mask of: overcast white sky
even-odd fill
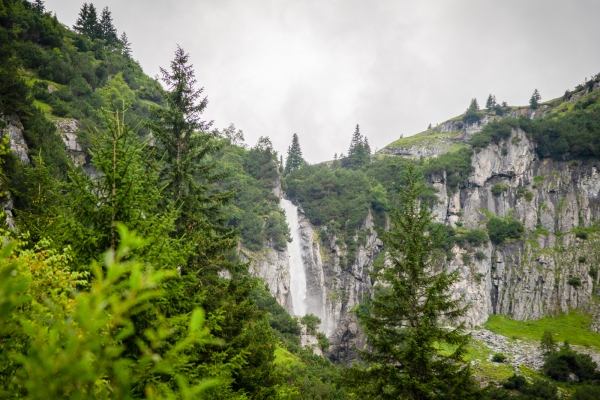
[[[538,88],[544,100],[557,97],[600,70],[599,25],[600,2],[595,0],[460,0],[380,1],[336,0],[104,0],[92,2],[99,10],[108,5],[119,33],[126,31],[132,45],[133,55],[151,77],[158,74],[160,65],[167,68],[178,43],[190,54],[199,85],[204,87],[210,103],[205,116],[221,129],[232,123],[244,131],[247,144],[254,145],[260,136],[270,136],[277,151],[285,153],[294,132],[298,134],[305,159],[312,163],[332,159],[335,153],[347,152],[354,126],[358,123],[374,149],[383,147],[401,135],[408,136],[462,113],[473,96],[482,104],[490,93],[512,105],[526,104],[534,89]],[[83,2],[75,0],[46,0],[46,9],[57,13],[59,21],[72,26]]]

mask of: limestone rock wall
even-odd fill
[[[347,255],[345,248],[337,243],[337,237],[324,229],[314,227],[300,211],[300,218],[302,249],[302,256],[307,276],[307,312],[318,316],[323,320],[319,330],[325,333],[330,340],[329,357],[334,361],[349,364],[356,358],[354,347],[365,348],[365,339],[351,310],[373,292],[369,273],[375,260],[383,246],[375,231],[372,216],[368,215],[361,228],[367,231],[366,241],[357,247],[355,261],[350,265],[343,265],[342,261]]]
[[[597,282],[590,271],[596,267],[598,259],[598,241],[593,233],[584,241],[570,231],[578,227],[590,227],[600,219],[600,160],[562,162],[549,159],[540,160],[535,151],[535,147],[522,130],[514,130],[508,139],[474,153],[472,163],[475,169],[466,186],[452,193],[445,188],[445,176],[436,177],[432,183],[439,191],[440,202],[434,207],[439,221],[454,225],[459,221],[467,228],[485,227],[487,219],[483,209],[501,217],[512,216],[523,223],[529,231],[527,240],[513,241],[496,246],[490,243],[477,249],[485,254],[485,259],[465,263],[460,255],[466,250],[455,248],[456,258],[450,262],[450,268],[461,270],[462,279],[456,289],[472,306],[466,321],[471,326],[482,324],[490,314],[506,314],[518,319],[528,320],[580,308],[593,311],[592,293]],[[494,196],[490,189],[496,184],[504,185],[504,191]]]
[[[24,128],[19,118],[15,115],[0,116],[0,120],[6,125],[0,132],[3,137],[7,133],[9,136],[11,150],[17,158],[19,158],[24,164],[29,164],[30,160],[28,154],[28,147],[25,141],[24,134]]]
[[[293,316],[293,308],[290,290],[290,278],[289,255],[287,250],[282,251],[272,248],[265,248],[258,252],[252,252],[240,248],[240,252],[242,260],[250,263],[249,270],[252,275],[263,279],[268,286],[271,293],[282,307],[283,307]]]

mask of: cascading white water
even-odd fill
[[[291,231],[292,242],[288,244],[288,251],[290,258],[290,282],[293,308],[294,314],[302,316],[306,315],[306,296],[307,290],[306,279],[306,275],[301,255],[300,232],[299,227],[297,207],[290,201],[282,198],[279,205],[284,209],[286,216],[286,220]]]

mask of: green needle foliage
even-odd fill
[[[86,264],[96,256],[108,249],[115,249],[118,244],[116,223],[121,222],[127,227],[150,239],[162,242],[169,241],[168,234],[172,229],[177,212],[171,207],[159,211],[158,206],[161,195],[156,169],[152,161],[152,151],[125,122],[124,112],[116,112],[112,114],[108,113],[105,117],[105,128],[97,131],[93,141],[92,164],[96,170],[97,176],[91,177],[79,170],[72,170],[70,174],[71,181],[66,194],[67,201],[61,208],[61,216],[55,220],[57,225],[54,237],[62,237],[62,243],[72,245],[79,261]],[[170,253],[163,248],[164,255]]]
[[[367,311],[359,312],[358,317],[367,337],[369,350],[359,352],[365,365],[352,367],[347,376],[355,394],[368,398],[387,399],[472,399],[476,393],[468,364],[464,360],[470,338],[465,332],[463,324],[451,329],[446,324],[465,314],[467,308],[461,305],[461,299],[452,299],[450,288],[458,279],[458,273],[439,270],[441,265],[435,255],[443,239],[440,229],[432,228],[432,213],[428,206],[423,206],[419,200],[425,193],[421,178],[410,163],[403,177],[404,186],[399,194],[400,208],[391,213],[392,228],[384,237],[390,255],[391,265],[382,269],[374,277],[382,283],[374,298],[367,302]]]
[[[296,133],[294,133],[292,139],[292,143],[288,150],[288,154],[286,160],[285,168],[284,170],[286,174],[298,168],[303,164],[304,160],[302,157],[302,152],[300,146],[298,137]]]

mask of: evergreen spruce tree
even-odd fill
[[[370,147],[368,143],[368,139],[361,134],[359,125],[357,124],[355,128],[355,131],[352,137],[347,157],[342,160],[342,167],[352,169],[358,169],[369,163],[371,151]]]
[[[468,123],[466,124],[471,124],[479,121],[480,117],[476,114],[479,110],[479,106],[476,98],[473,98],[463,117],[463,122]]]
[[[165,107],[153,109],[153,121],[150,125],[164,164],[160,176],[165,195],[163,202],[180,210],[172,235],[185,241],[184,255],[186,259],[180,266],[180,280],[164,293],[163,308],[165,315],[174,317],[191,312],[195,307],[202,306],[209,316],[208,323],[222,344],[197,348],[192,356],[197,363],[188,370],[197,376],[217,374],[226,377],[227,387],[222,387],[214,393],[214,398],[229,398],[231,392],[244,392],[255,398],[269,398],[274,396],[273,367],[275,340],[264,314],[260,312],[250,296],[255,281],[248,276],[246,265],[239,262],[234,252],[237,245],[237,232],[228,225],[229,219],[223,207],[233,196],[234,192],[222,192],[216,186],[216,182],[225,177],[216,170],[215,156],[224,142],[213,132],[208,131],[212,123],[200,119],[209,101],[202,94],[204,89],[197,89],[193,66],[189,64],[189,57],[179,45],[169,70],[161,69],[166,88]],[[221,271],[229,271],[232,279],[223,279]],[[227,365],[216,370],[211,365]]]
[[[98,20],[98,15],[95,6],[91,3],[89,3],[87,18],[84,24],[85,28],[84,29],[84,33],[89,37],[93,39],[101,38],[101,29]]]
[[[123,32],[119,38],[118,43],[119,41],[119,46],[123,55],[127,57],[131,57],[131,45],[126,34],[126,32]]]
[[[36,0],[32,3],[33,9],[33,10],[39,13],[39,14],[43,14],[45,12],[45,8],[44,1],[42,0]]]
[[[81,264],[87,264],[97,256],[109,249],[115,250],[118,245],[117,221],[144,237],[160,242],[165,239],[171,242],[167,235],[173,230],[174,221],[177,213],[173,207],[158,208],[161,195],[157,167],[152,165],[151,153],[146,144],[140,141],[138,136],[125,122],[124,113],[118,111],[105,116],[105,128],[98,130],[94,136],[91,150],[92,164],[99,173],[98,177],[91,177],[75,169],[70,173],[71,183],[65,198],[66,203],[63,208],[63,215],[55,219],[56,226],[54,236],[58,237],[63,235],[62,242],[72,246]],[[163,247],[162,252],[169,253],[168,249]]]
[[[112,46],[118,43],[118,39],[117,32],[114,26],[111,13],[106,6],[102,11],[102,12],[99,24],[99,28],[101,33],[101,38],[106,41],[107,45]]]
[[[541,99],[541,96],[538,90],[536,89],[535,89],[530,99],[530,108],[535,109],[536,109],[539,107],[539,103]]]
[[[486,102],[486,108],[487,110],[491,110],[496,106],[496,102],[495,98],[496,97],[491,94],[490,93]]]
[[[101,38],[102,34],[100,25],[98,21],[98,17],[97,12],[95,6],[91,3],[84,3],[81,9],[75,24],[73,27],[76,32],[87,35],[91,39]]]
[[[285,169],[285,173],[289,173],[295,169],[300,167],[304,161],[302,157],[302,152],[299,144],[299,140],[297,135],[298,134],[294,133],[292,139],[292,143],[290,147],[288,147]]]
[[[89,11],[89,7],[87,3],[84,3],[81,8],[78,17],[74,26],[73,25],[73,29],[77,32],[81,34],[85,34],[86,26],[86,22],[88,21]]]
[[[549,354],[550,354],[556,351],[557,351],[558,347],[551,332],[546,330],[543,334],[540,343],[540,349],[546,358]]]
[[[393,399],[466,399],[475,397],[476,391],[468,364],[464,359],[470,339],[462,323],[455,328],[446,327],[448,323],[465,314],[467,308],[462,306],[461,299],[452,299],[451,285],[459,279],[458,271],[450,273],[441,269],[441,260],[435,258],[443,238],[440,230],[432,227],[433,218],[431,210],[421,199],[426,190],[414,165],[410,163],[403,177],[403,186],[399,194],[400,201],[399,208],[391,213],[392,228],[384,236],[391,264],[374,274],[373,278],[382,283],[372,300],[367,302],[367,311],[357,313],[367,338],[368,349],[359,353],[366,366],[356,366],[349,370],[347,378],[355,394],[364,398]]]

